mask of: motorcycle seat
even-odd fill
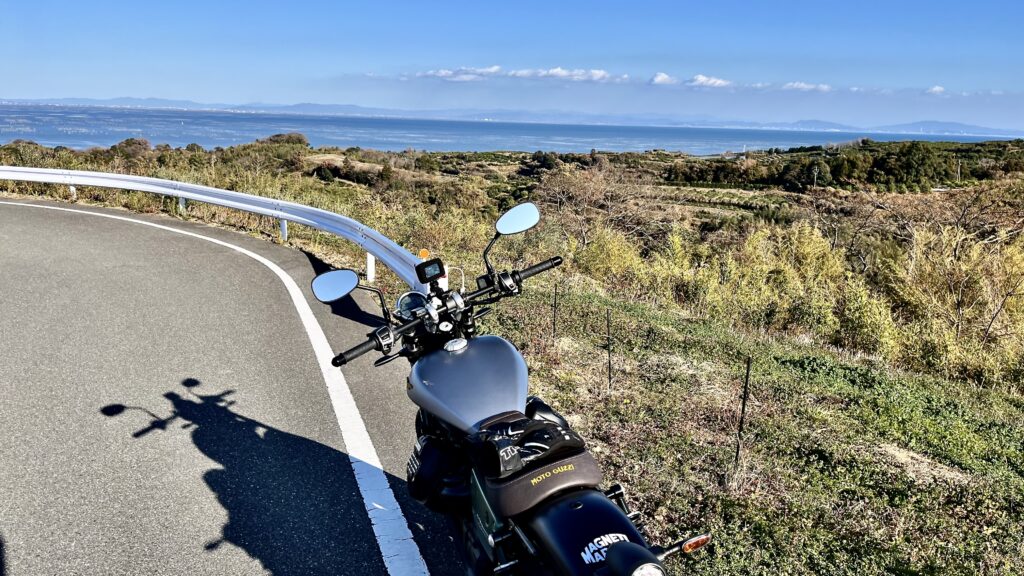
[[[603,477],[597,462],[589,452],[583,451],[576,454],[537,466],[527,468],[506,479],[483,478],[483,486],[486,497],[497,514],[507,517],[514,516],[529,510],[552,495],[573,488],[593,488],[600,484]]]

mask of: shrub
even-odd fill
[[[635,245],[620,233],[605,227],[601,227],[594,230],[591,242],[575,253],[575,261],[581,270],[602,282],[621,286],[620,281],[630,278],[640,278],[644,275],[641,271],[644,265]]]
[[[297,144],[303,146],[309,146],[308,140],[302,133],[287,133],[285,134],[279,134],[273,135],[264,140],[260,141],[272,144]]]
[[[1024,246],[997,233],[982,235],[954,226],[930,228],[914,227],[913,240],[908,253],[886,263],[886,285],[911,325],[919,343],[908,348],[903,357],[912,365],[941,370],[948,374],[978,381],[999,380],[1015,368],[1024,350],[1024,302]]]
[[[840,303],[838,313],[839,324],[833,340],[840,345],[870,353],[876,353],[886,357],[892,357],[897,350],[898,333],[887,302],[879,296],[872,294],[860,276],[848,272]]]
[[[440,163],[435,156],[428,154],[423,154],[415,158],[414,167],[418,170],[426,172],[435,173],[441,169]]]
[[[733,318],[756,327],[784,329],[800,327],[812,330],[820,334],[831,334],[838,324],[834,312],[837,293],[844,277],[844,256],[842,250],[834,250],[818,230],[804,221],[786,229],[774,227],[758,230],[750,236],[736,255],[735,273],[723,281],[725,292],[731,295],[732,302],[723,302],[727,314]]]

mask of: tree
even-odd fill
[[[285,134],[276,134],[269,137],[263,142],[274,144],[296,144],[308,147],[309,145],[308,139],[302,133],[287,133]]]
[[[519,173],[524,176],[537,176],[549,171],[553,171],[559,167],[561,163],[556,153],[550,152],[537,151],[533,153],[528,161],[524,162],[522,167],[520,168]]]
[[[390,185],[394,181],[395,175],[394,171],[390,164],[386,162],[383,166],[378,176],[378,182],[379,182],[385,185]]]
[[[426,172],[437,173],[441,167],[440,163],[436,157],[430,154],[423,154],[416,157],[414,164],[415,169]]]
[[[637,200],[636,184],[611,176],[597,168],[584,168],[568,165],[545,174],[536,190],[538,200],[554,205],[568,232],[575,234],[584,246],[593,241],[593,231],[600,226],[612,227],[633,238],[648,239],[655,229],[651,221],[651,215]]]

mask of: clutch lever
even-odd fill
[[[383,356],[374,361],[374,367],[379,367],[389,363],[398,358],[403,357],[407,355],[407,349],[404,347],[397,352],[389,355]]]

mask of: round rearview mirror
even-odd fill
[[[353,291],[357,286],[359,282],[358,274],[354,271],[349,269],[341,269],[327,272],[319,275],[313,279],[311,286],[314,295],[320,302],[329,303],[339,300]]]
[[[524,232],[535,226],[539,222],[540,216],[539,210],[533,203],[527,202],[516,206],[505,212],[497,221],[495,225],[496,232],[501,235],[512,235]]]

